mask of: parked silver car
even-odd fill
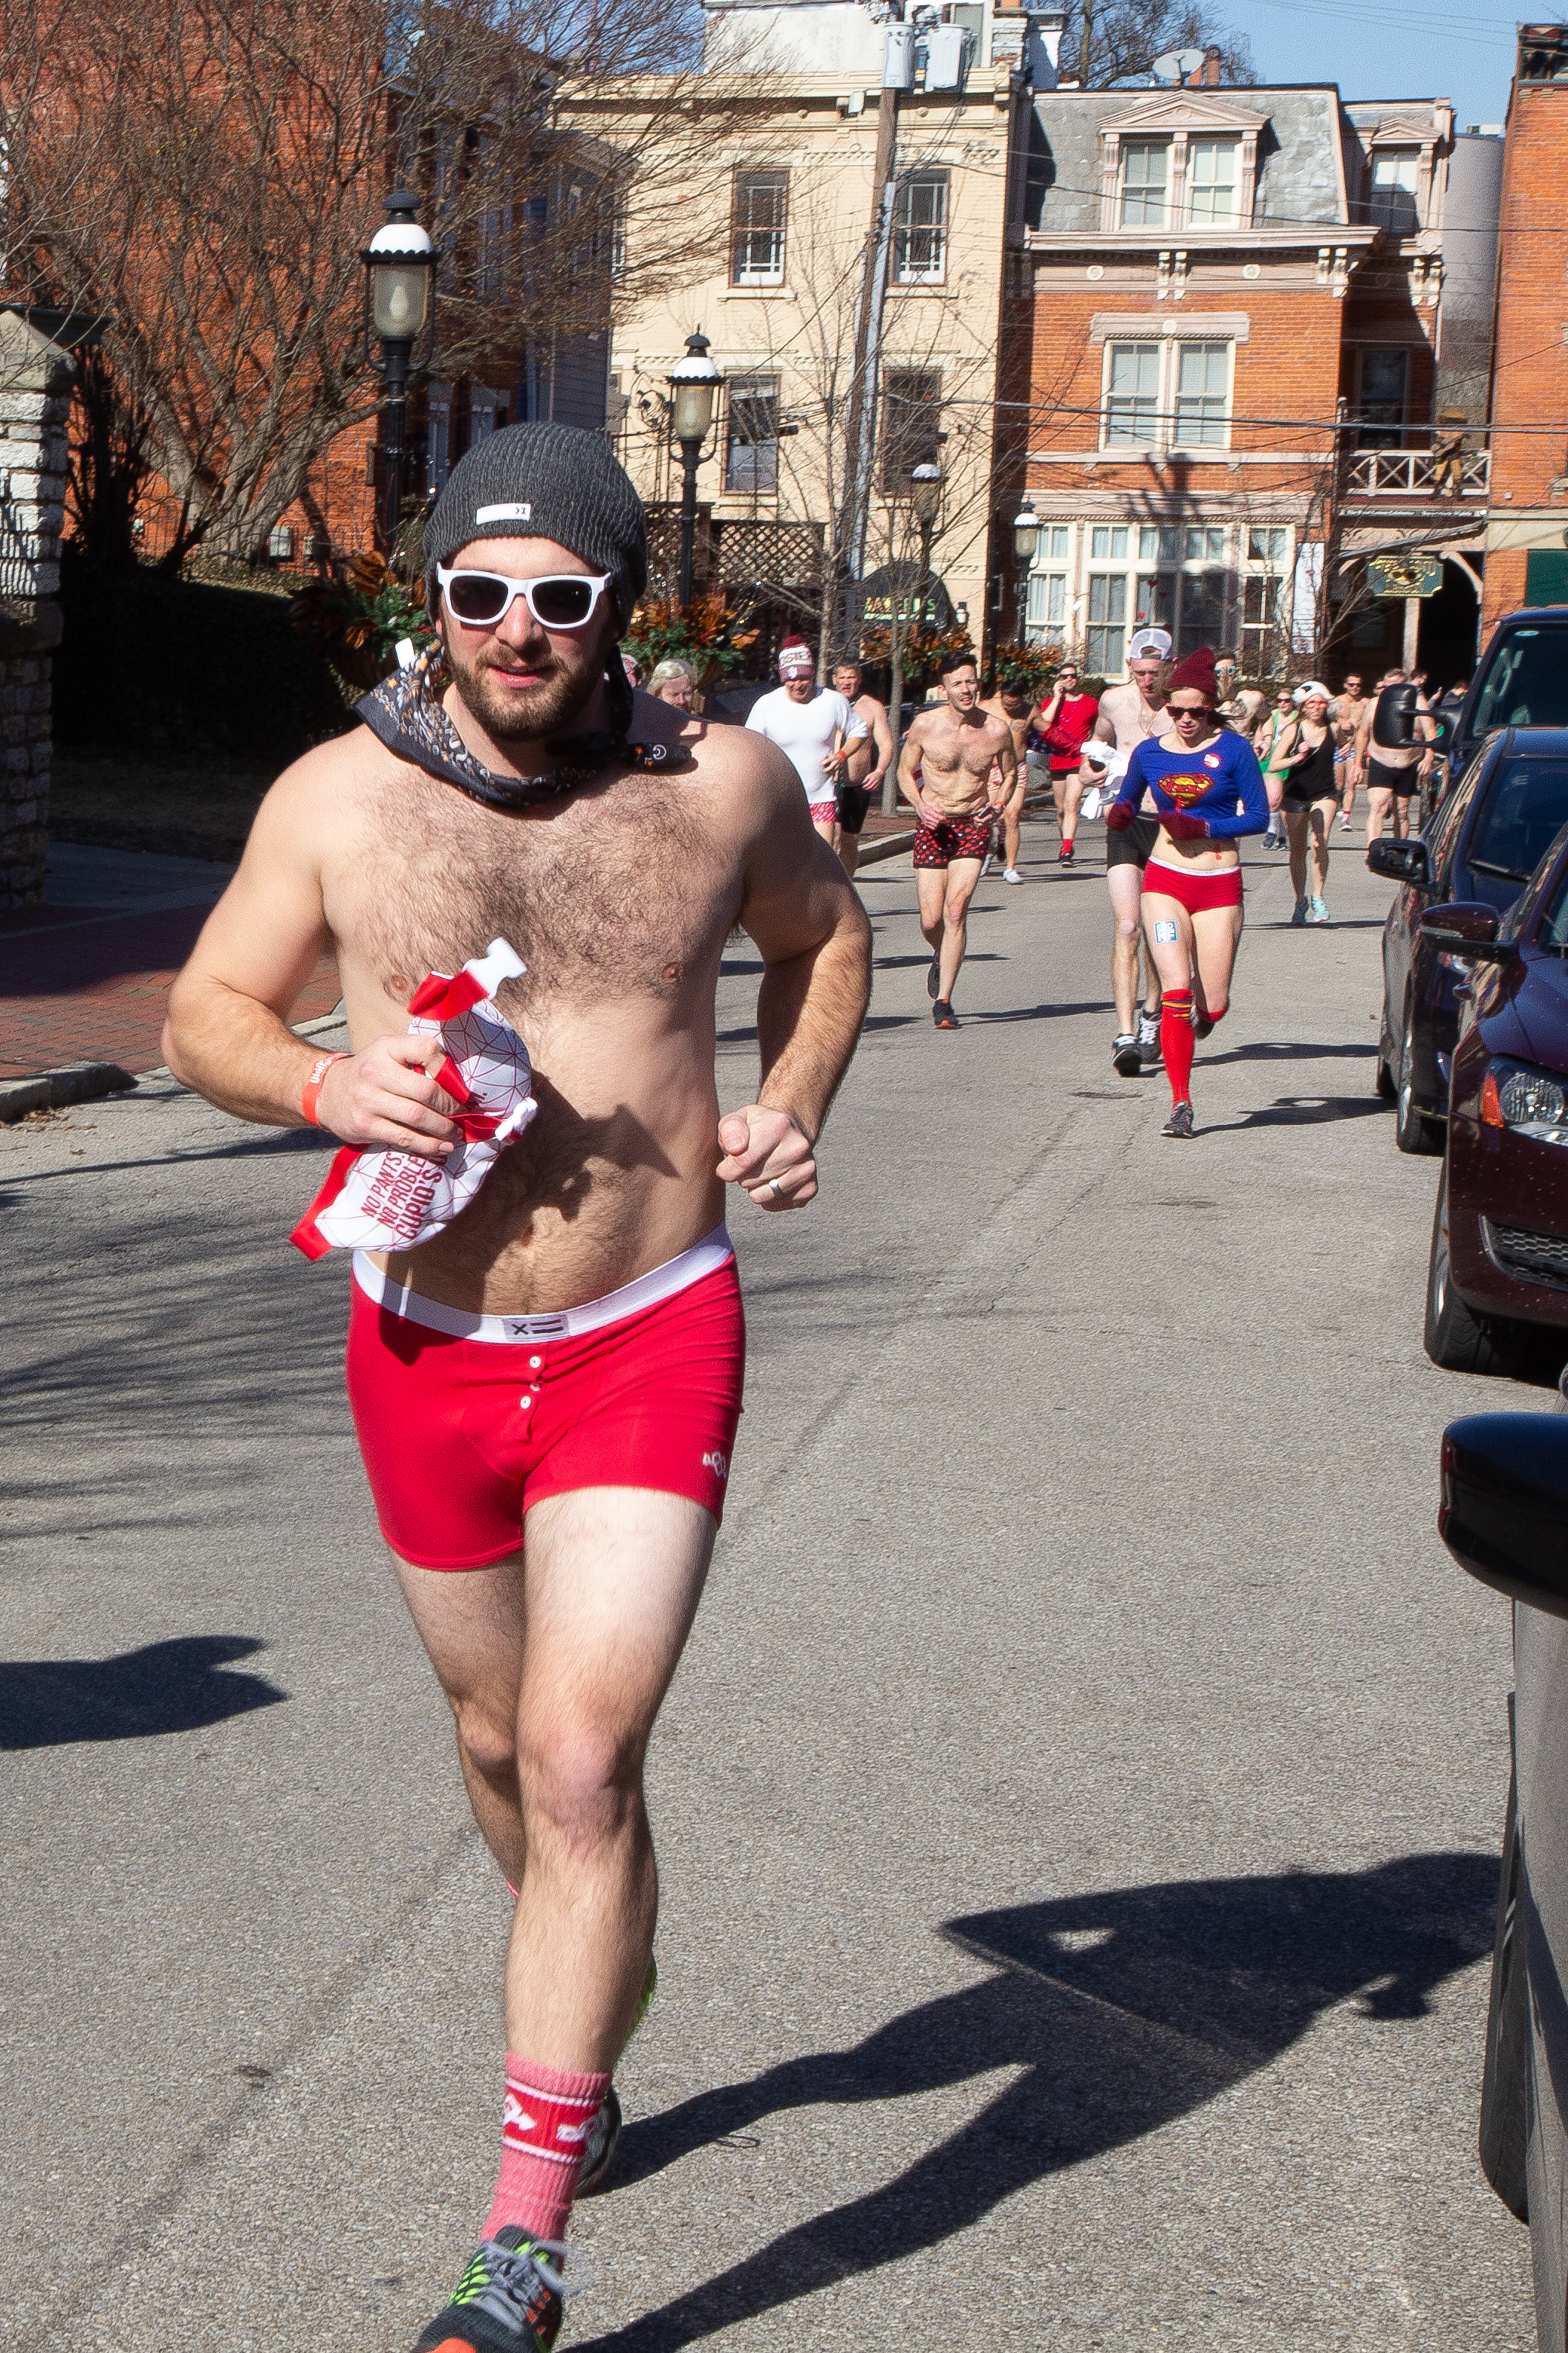
[[[1499,2197],[1530,2228],[1540,2353],[1568,2353],[1568,1403],[1560,1396],[1556,1413],[1487,1413],[1457,1419],[1443,1435],[1441,1534],[1460,1566],[1513,1600],[1515,1690],[1510,1710],[1512,1763],[1506,1814],[1482,2087],[1479,2137],[1482,2167]]]

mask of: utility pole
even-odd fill
[[[863,566],[874,457],[877,374],[896,190],[898,108],[901,90],[913,84],[913,28],[896,21],[887,25],[883,84],[879,94],[871,216],[866,242],[848,396],[846,406],[845,485],[837,536],[837,589],[833,603],[833,631],[841,642],[831,651],[850,651],[847,642],[853,585]]]

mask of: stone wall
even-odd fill
[[[73,363],[67,354],[13,313],[0,313],[0,906],[26,906],[43,899],[52,729],[51,651],[60,639],[61,617],[58,596],[67,455],[67,422]]]

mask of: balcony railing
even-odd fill
[[[1424,498],[1452,497],[1487,497],[1489,484],[1489,451],[1466,451],[1445,457],[1441,451],[1374,449],[1357,452],[1350,460],[1346,487],[1348,496]]]

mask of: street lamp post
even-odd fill
[[[1029,577],[1037,548],[1040,522],[1030,499],[1026,496],[1013,523],[1014,549],[1018,570],[1016,595],[1016,628],[1018,644],[1025,644],[1027,618]]]
[[[369,348],[373,332],[382,346],[379,368],[384,388],[383,441],[384,470],[380,530],[384,552],[393,554],[401,527],[406,470],[406,387],[414,348],[432,321],[431,287],[437,258],[429,235],[414,216],[417,200],[412,193],[396,192],[386,196],[387,219],[361,255],[366,271],[365,338],[367,364],[377,368]]]
[[[699,331],[686,340],[686,357],[671,371],[668,380],[671,388],[670,426],[672,442],[679,448],[682,474],[679,601],[683,606],[689,604],[697,510],[697,475],[705,440],[713,424],[718,392],[724,377],[709,355],[709,340]]]

